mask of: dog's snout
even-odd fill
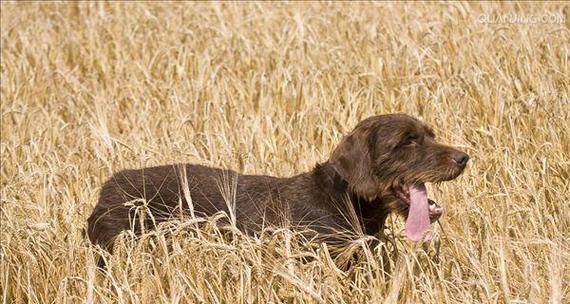
[[[469,155],[468,155],[465,153],[461,152],[457,152],[452,156],[454,161],[458,166],[463,167],[466,165],[469,159]]]

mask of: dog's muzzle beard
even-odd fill
[[[398,212],[403,215],[407,218],[410,208],[411,201],[410,198],[409,187],[402,187],[398,186],[398,187],[392,189],[392,196],[394,196],[398,202]],[[443,214],[444,208],[442,207],[433,200],[428,198],[430,223],[432,223],[438,220],[441,216]]]
[[[416,174],[408,179],[401,179],[394,182],[390,189],[390,196],[396,197],[397,203],[397,211],[406,218],[406,234],[408,238],[415,241],[428,240],[431,238],[430,229],[430,225],[441,217],[444,209],[433,200],[428,198],[428,192],[425,183],[429,182],[433,183],[437,183],[454,179],[463,172],[464,166],[460,168],[451,166],[446,166],[440,170],[424,172],[421,174]]]
[[[429,240],[431,236],[430,232],[431,224],[438,220],[442,216],[444,209],[433,200],[428,198],[428,194],[425,182],[440,182],[446,180],[453,172],[441,172],[437,177],[432,174],[424,174],[424,176],[415,176],[409,179],[401,179],[393,182],[388,195],[394,198],[396,203],[394,206],[397,212],[405,217],[406,221],[406,235],[409,239],[414,241]]]

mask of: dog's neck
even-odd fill
[[[321,164],[317,164],[312,172],[312,175],[319,187],[329,198],[329,203],[337,205],[349,199],[353,205],[356,204],[373,204],[381,202],[378,198],[370,199],[361,196],[352,190],[347,180],[345,180],[329,162],[326,162]]]
[[[335,169],[330,163],[326,162],[321,164],[317,164],[311,173],[312,177],[320,188],[324,193],[323,197],[327,197],[322,202],[326,205],[325,208],[342,212],[350,212],[346,209],[351,206],[359,217],[362,224],[368,234],[376,234],[383,226],[388,213],[390,212],[382,202],[381,198],[376,198],[372,200],[362,197],[352,191],[349,184]],[[347,206],[347,199],[350,201]]]
[[[356,197],[358,196],[350,191],[348,182],[343,178],[329,162],[326,162],[321,164],[317,164],[313,170],[312,174],[319,187],[325,192],[333,199],[341,199],[341,196],[349,195],[350,198]]]

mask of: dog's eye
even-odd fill
[[[403,143],[404,146],[411,146],[417,144],[418,138],[416,135],[411,135],[406,138],[406,139]]]

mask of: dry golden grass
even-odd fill
[[[1,3],[1,242],[0,299],[5,303],[386,303],[566,303],[570,301],[569,113],[570,61],[569,8],[563,3],[484,4],[446,3],[389,4],[131,3]],[[441,140],[461,147],[473,157],[465,174],[455,181],[431,188],[432,196],[448,210],[436,230],[436,242],[419,247],[401,237],[402,222],[394,217],[393,231],[398,253],[391,274],[382,273],[379,253],[364,246],[360,263],[347,272],[337,268],[324,247],[311,247],[290,230],[268,231],[261,237],[220,238],[221,231],[207,223],[183,233],[174,231],[169,253],[162,233],[133,244],[126,235],[105,274],[96,273],[94,258],[97,252],[82,236],[85,221],[96,202],[101,183],[118,169],[189,161],[247,172],[286,176],[305,171],[326,158],[342,135],[368,115],[405,111],[432,124]],[[565,14],[565,24],[480,23],[480,14],[542,15],[546,13]]]

